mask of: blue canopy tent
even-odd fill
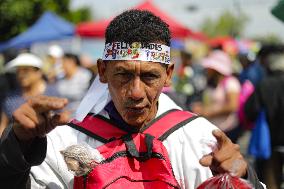
[[[26,31],[13,38],[8,41],[1,44],[0,45],[0,51],[2,51],[9,48],[21,48],[30,47],[33,43],[37,42],[41,42],[53,40],[58,40],[63,38],[70,37],[74,35],[74,26],[70,23],[64,20],[55,14],[51,12],[47,11]]]

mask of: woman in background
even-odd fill
[[[208,85],[206,90],[205,90],[203,103],[195,104],[193,107],[193,111],[198,114],[202,115],[207,118],[214,124],[218,126],[222,130],[226,132],[234,128],[238,123],[236,112],[238,108],[239,97],[240,89],[241,89],[240,84],[237,78],[232,75],[232,62],[229,56],[224,52],[220,50],[215,50],[210,53],[208,57],[203,60],[202,65],[206,68]]]

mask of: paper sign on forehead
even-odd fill
[[[110,43],[106,43],[102,60],[132,60],[149,61],[162,63],[166,64],[170,64],[170,47],[165,45],[155,43],[151,43],[145,44],[138,42],[131,43],[131,44],[123,42],[114,42]]]

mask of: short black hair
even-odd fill
[[[81,65],[81,64],[78,56],[74,54],[70,53],[65,53],[63,57],[64,58],[70,59],[74,61],[78,67],[79,66]]]
[[[152,13],[148,11],[136,10],[130,10],[124,12],[113,19],[108,26],[105,33],[106,43],[117,42],[115,41],[120,41],[128,43],[138,42],[145,43],[161,43],[170,46],[170,42],[171,36],[168,24],[167,24],[160,18],[156,16]]]

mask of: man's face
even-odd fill
[[[20,66],[22,67],[18,67],[16,71],[17,79],[21,87],[29,87],[33,85],[35,83],[42,78],[42,73],[39,69],[29,66]]]
[[[157,101],[163,87],[165,86],[169,86],[171,81],[171,77],[173,69],[173,65],[169,65],[168,68],[159,63],[148,62],[138,61],[112,61],[104,62],[100,60],[98,62],[98,66],[100,77],[101,82],[108,83],[109,91],[115,106],[117,110],[120,114],[125,122],[132,126],[141,127],[150,121],[155,117],[157,110]]]

